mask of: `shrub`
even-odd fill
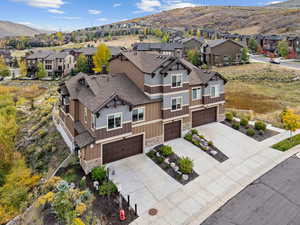
[[[266,130],[266,124],[264,122],[260,121],[256,121],[255,124],[255,129],[258,130],[264,130],[262,131]]]
[[[105,182],[100,186],[99,190],[99,194],[102,196],[108,196],[112,194],[117,192],[117,188],[115,184],[111,181],[107,181],[109,182]]]
[[[153,158],[155,157],[155,152],[152,150],[148,152],[147,155],[148,157]]]
[[[196,135],[194,134],[198,135],[198,130],[194,129],[192,129],[191,132],[192,135]]]
[[[186,157],[183,157],[178,160],[179,169],[182,173],[187,174],[191,174],[193,170],[193,166],[194,166],[193,162],[190,158]]]
[[[82,178],[79,183],[79,187],[82,189],[85,189],[86,187],[86,179],[84,179]]]
[[[265,131],[263,130],[259,130],[259,135],[261,135],[261,136],[265,134]]]
[[[230,122],[233,121],[233,114],[231,112],[227,112],[225,115],[226,120]]]
[[[73,220],[73,224],[71,225],[85,225],[85,224],[80,218],[76,218]]]
[[[82,214],[86,211],[87,207],[84,203],[78,203],[75,208],[76,213],[80,214],[78,215],[84,215]]]
[[[252,137],[253,135],[254,137],[255,133],[254,129],[250,128],[248,129],[247,130],[247,135]]]
[[[187,133],[185,136],[185,139],[191,142],[192,142],[192,134],[191,133]]]
[[[94,181],[96,180],[99,181],[103,181],[106,177],[106,170],[104,166],[102,166],[100,167],[94,168],[91,173],[91,176]]]
[[[192,140],[192,143],[197,146],[200,146],[200,142],[197,140]]]
[[[160,153],[165,157],[167,157],[173,154],[173,151],[171,146],[165,145],[160,148]]]
[[[232,124],[232,128],[236,129],[237,130],[241,129],[240,128],[240,123],[239,122],[235,122]]]
[[[208,144],[209,146],[213,146],[213,142],[211,141],[209,141]]]
[[[164,162],[164,158],[162,157],[156,157],[155,161],[159,164],[162,164]]]
[[[242,124],[240,125],[244,127],[248,126],[249,122],[248,119],[244,118],[242,118],[240,124]]]

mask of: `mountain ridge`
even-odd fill
[[[37,34],[46,33],[48,33],[48,31],[45,31],[34,28],[31,27],[26,25],[15,23],[13,22],[0,20],[0,38],[3,37],[10,36],[8,37],[15,36],[33,36]]]

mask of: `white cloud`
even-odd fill
[[[56,9],[49,9],[48,12],[55,14],[64,14],[64,11]]]
[[[97,15],[102,13],[103,12],[99,10],[95,10],[91,9],[92,10],[88,10],[88,13],[92,15]]]
[[[17,2],[22,2],[28,5],[33,7],[44,8],[59,8],[66,3],[62,0],[11,0]]]
[[[34,25],[30,22],[22,21],[18,21],[15,23],[25,25],[27,26]]]
[[[108,19],[106,18],[98,18],[97,21],[104,22],[108,21]]]
[[[139,10],[139,12],[151,12],[158,11],[161,7],[161,2],[158,0],[141,0],[141,1],[137,3],[137,7]]]
[[[115,3],[114,2],[113,7],[119,7],[123,4],[119,3]]]
[[[79,20],[82,18],[80,17],[76,17],[68,16],[65,16],[61,17],[53,17],[57,19],[70,20]]]
[[[266,3],[266,5],[271,5],[281,3],[286,1],[274,1]]]
[[[197,6],[196,4],[192,3],[187,0],[139,0],[141,1],[137,3],[137,8],[140,10],[136,11],[136,13],[147,12],[154,12],[164,10],[169,10],[179,8],[189,7],[193,7]]]

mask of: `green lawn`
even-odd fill
[[[272,148],[279,150],[284,152],[300,144],[300,134],[296,135],[290,138],[284,140],[272,146]]]

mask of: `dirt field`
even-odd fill
[[[300,112],[300,72],[298,71],[283,69],[275,65],[270,65],[258,63],[250,64],[249,65],[235,66],[213,69],[219,72],[226,77],[229,81],[226,86],[226,101],[227,99],[226,107],[232,109],[253,110],[255,118],[262,119],[271,122],[276,125],[279,125],[278,114],[286,107],[293,108],[296,112]]]

